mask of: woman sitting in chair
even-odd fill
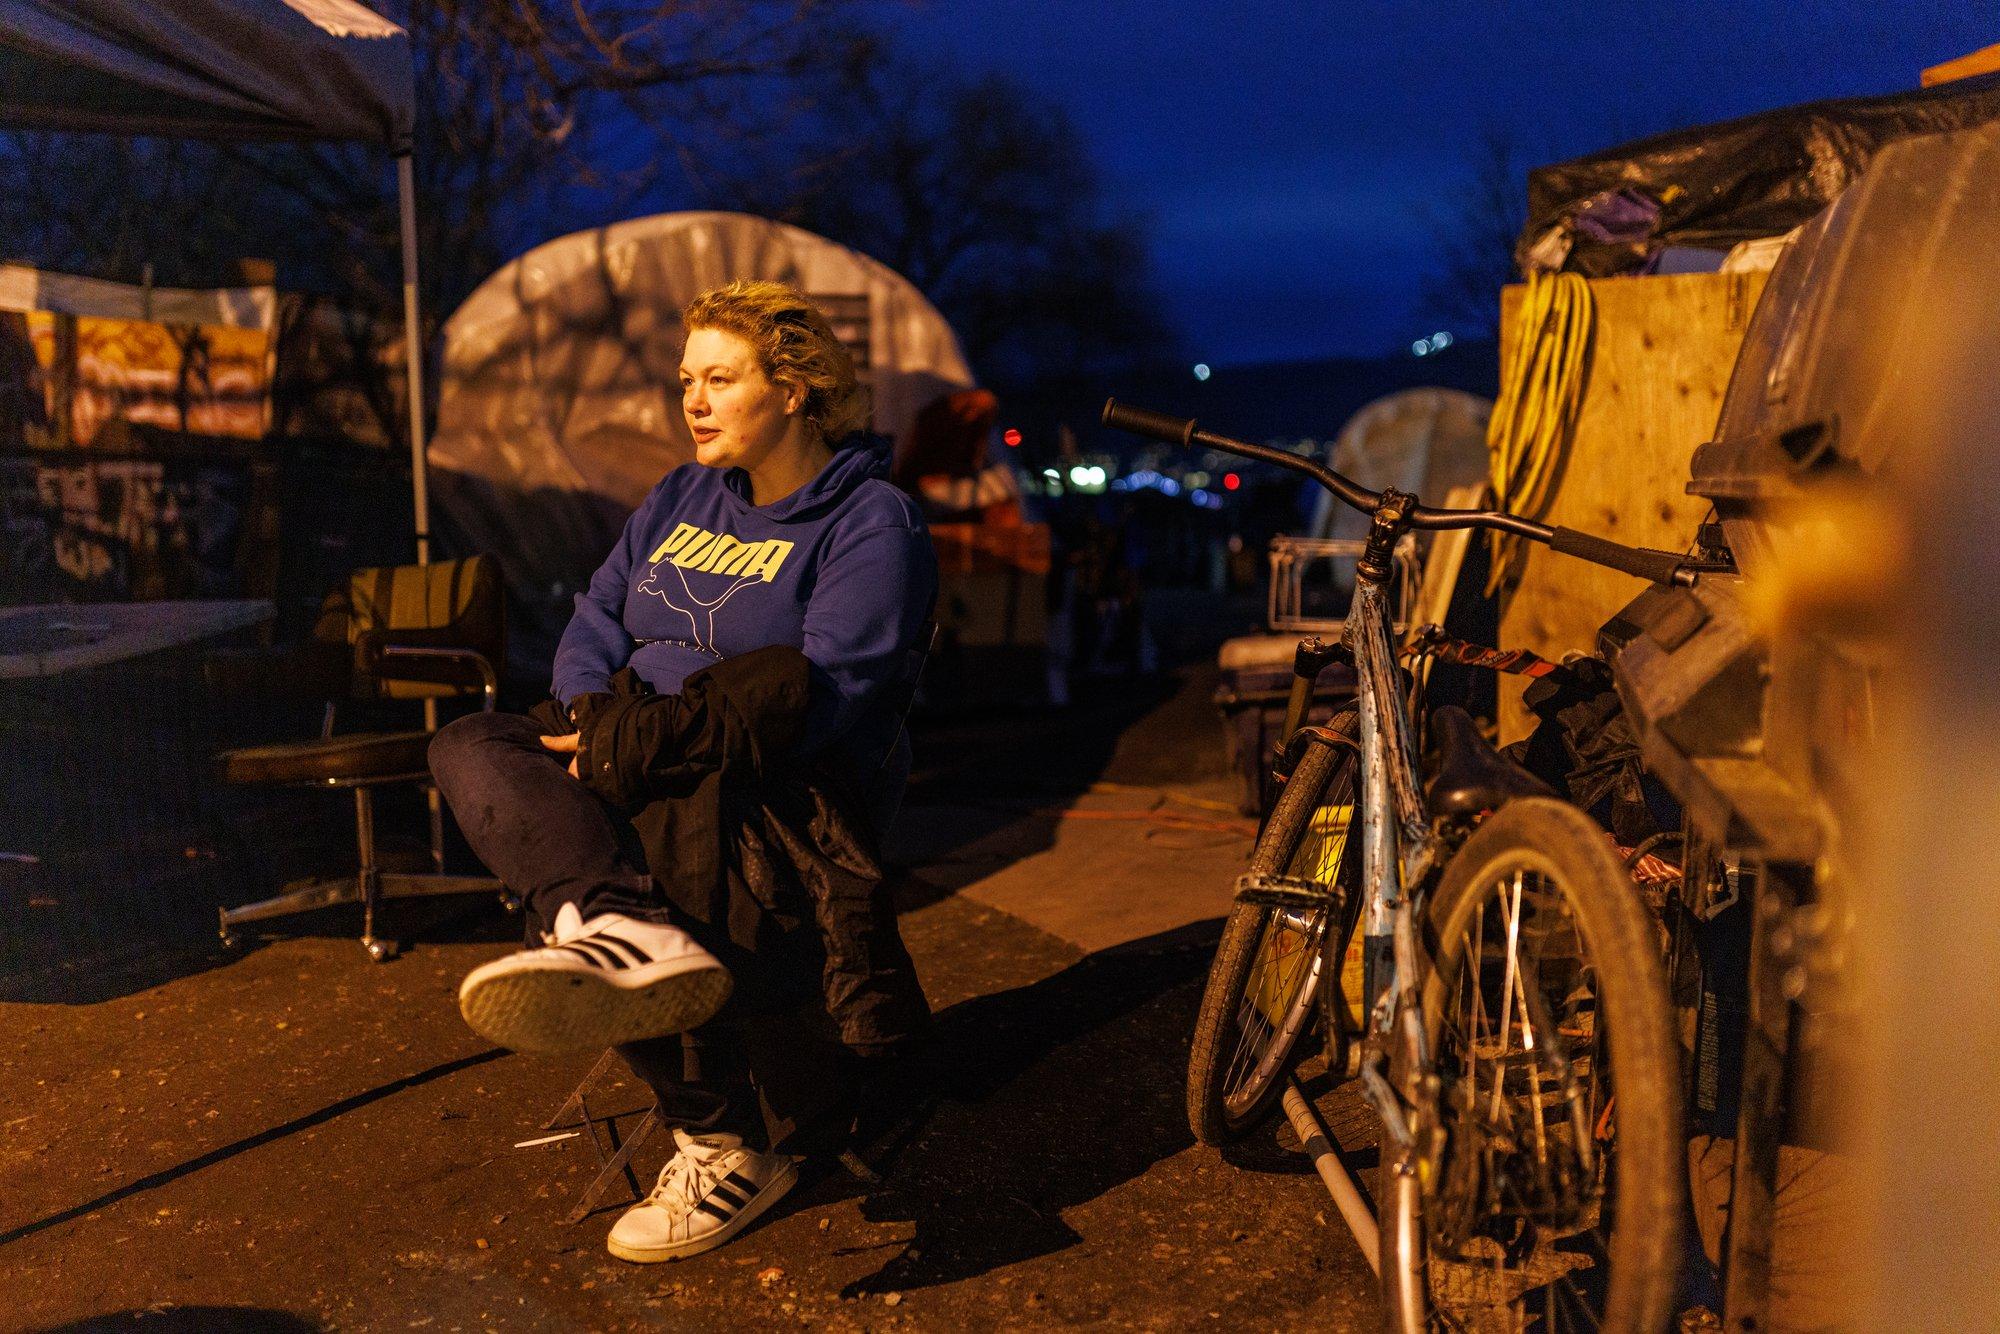
[[[681,1258],[724,1244],[795,1183],[793,1150],[843,1128],[835,1114],[918,1035],[929,1015],[889,906],[875,849],[909,770],[902,723],[938,581],[929,538],[914,504],[887,481],[889,442],[864,433],[867,396],[828,321],[800,293],[780,283],[740,281],[699,296],[683,313],[682,404],[697,456],[658,483],[577,602],[555,658],[552,696],[529,717],[478,713],[442,728],[429,750],[433,773],[474,851],[526,904],[532,947],[474,970],[459,991],[465,1020],[489,1040],[526,1052],[615,1048],[656,1094],[677,1146],[654,1191],[613,1226],[609,1251],[636,1262]]]

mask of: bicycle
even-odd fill
[[[1277,771],[1282,787],[1237,890],[1205,994],[1191,1052],[1188,1114],[1197,1140],[1217,1144],[1248,1132],[1290,1086],[1290,1071],[1316,1022],[1335,1072],[1350,1071],[1382,1125],[1382,1164],[1373,1217],[1330,1176],[1343,1215],[1379,1274],[1389,1328],[1665,1328],[1677,1293],[1682,1180],[1678,1056],[1652,923],[1603,830],[1487,745],[1463,710],[1442,709],[1431,719],[1441,761],[1427,790],[1418,777],[1412,703],[1399,676],[1386,590],[1395,546],[1411,530],[1499,529],[1658,583],[1689,583],[1701,570],[1672,553],[1638,549],[1498,511],[1434,509],[1399,491],[1372,492],[1317,461],[1200,430],[1194,421],[1108,401],[1106,425],[1182,447],[1198,445],[1300,472],[1371,518],[1341,643],[1300,645]],[[1356,707],[1319,726],[1303,726],[1316,678],[1336,658],[1357,674]],[[1362,1013],[1352,1013],[1336,977],[1354,931],[1362,941]]]

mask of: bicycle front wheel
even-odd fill
[[[1676,1048],[1654,923],[1604,832],[1581,810],[1560,801],[1537,798],[1511,802],[1484,823],[1447,867],[1427,911],[1435,964],[1425,984],[1424,1016],[1439,1079],[1446,1144],[1423,1202],[1426,1284],[1434,1324],[1455,1329],[1660,1329],[1668,1326],[1676,1293],[1683,1176]]]
[[[1333,910],[1237,902],[1231,910],[1209,975],[1191,1046],[1187,1093],[1190,1129],[1199,1142],[1213,1146],[1240,1138],[1270,1112],[1316,1018],[1318,993],[1326,972],[1335,971],[1359,902],[1353,888],[1358,866],[1358,838],[1352,839],[1358,796],[1358,755],[1352,743],[1356,716],[1349,710],[1324,725],[1349,741],[1309,746],[1288,781],[1253,852],[1251,872],[1308,882],[1337,892]]]

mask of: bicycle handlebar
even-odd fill
[[[1195,421],[1118,403],[1115,398],[1107,400],[1103,415],[1105,425],[1186,448],[1198,444],[1306,474],[1354,508],[1371,513],[1379,506],[1381,495],[1357,484],[1328,467],[1275,448],[1239,441],[1200,431]]]
[[[1647,548],[1632,547],[1564,527],[1556,527],[1547,543],[1552,550],[1639,577],[1655,583],[1670,585],[1676,583],[1685,563],[1684,558],[1674,553]]]
[[[1659,583],[1687,583],[1692,577],[1682,557],[1670,552],[1631,547],[1567,528],[1553,527],[1498,510],[1461,510],[1415,504],[1407,517],[1408,526],[1420,530],[1475,528],[1508,531],[1549,546],[1553,550]],[[1202,431],[1195,420],[1119,403],[1115,398],[1107,400],[1102,419],[1107,426],[1185,448],[1199,445],[1250,459],[1262,461],[1308,476],[1353,508],[1373,516],[1383,497],[1322,463],[1281,450]]]

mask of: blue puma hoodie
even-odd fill
[[[803,750],[808,756],[826,750],[857,765],[878,764],[894,742],[897,720],[879,705],[881,689],[900,675],[937,598],[936,559],[921,515],[908,496],[888,482],[889,441],[860,433],[842,441],[827,465],[808,485],[769,506],[754,505],[747,472],[688,463],[667,474],[628,521],[616,547],[580,595],[555,657],[552,691],[565,705],[582,693],[607,690],[610,676],[628,663],[656,691],[672,694],[692,674],[722,659],[774,644],[799,647],[813,667]]]

